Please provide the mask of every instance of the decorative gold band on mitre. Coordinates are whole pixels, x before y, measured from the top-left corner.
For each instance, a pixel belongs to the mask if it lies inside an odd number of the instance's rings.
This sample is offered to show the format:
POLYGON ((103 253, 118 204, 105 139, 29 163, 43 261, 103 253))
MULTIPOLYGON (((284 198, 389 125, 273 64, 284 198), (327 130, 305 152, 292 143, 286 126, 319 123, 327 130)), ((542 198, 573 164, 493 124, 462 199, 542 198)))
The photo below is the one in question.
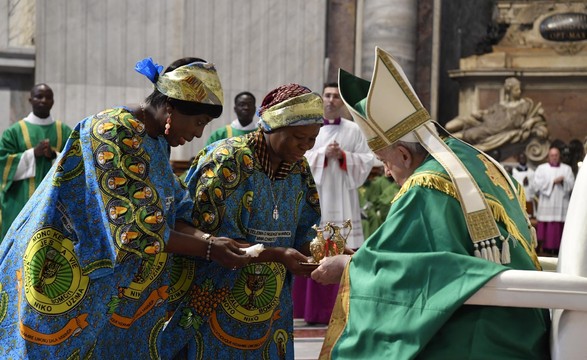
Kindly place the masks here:
POLYGON ((291 98, 276 105, 264 111, 259 122, 261 127, 266 131, 270 131, 287 126, 298 126, 323 123, 323 102, 321 96, 315 93, 308 93, 291 98))
POLYGON ((417 97, 401 68, 390 55, 381 49, 376 48, 376 57, 371 82, 358 78, 342 70, 339 73, 339 84, 341 97, 349 109, 356 123, 361 127, 368 141, 369 146, 373 151, 377 151, 400 140, 412 142, 418 142, 412 132, 416 129, 432 119, 417 97))
MULTIPOLYGON (((409 84, 400 73, 394 65, 392 61, 391 55, 385 52, 381 49, 377 48, 377 57, 384 65, 402 91, 403 95, 409 100, 415 111, 392 127, 386 130, 381 128, 379 130, 384 132, 386 138, 391 145, 410 132, 421 126, 426 122, 431 120, 430 114, 422 105, 409 84)), ((372 107, 377 105, 376 100, 370 98, 373 96, 370 91, 367 97, 368 114, 372 107)), ((373 80, 373 88, 377 88, 377 81, 380 81, 377 77, 377 68, 373 80)), ((375 121, 376 127, 379 123, 375 121)))

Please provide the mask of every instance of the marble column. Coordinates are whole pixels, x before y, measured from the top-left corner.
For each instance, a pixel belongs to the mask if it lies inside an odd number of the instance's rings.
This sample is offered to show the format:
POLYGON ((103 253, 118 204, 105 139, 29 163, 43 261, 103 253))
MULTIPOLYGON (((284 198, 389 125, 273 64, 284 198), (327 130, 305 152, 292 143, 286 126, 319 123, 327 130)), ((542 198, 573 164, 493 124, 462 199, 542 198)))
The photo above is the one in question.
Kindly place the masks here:
POLYGON ((417 40, 418 2, 413 0, 359 0, 358 6, 362 6, 362 16, 360 20, 358 37, 362 40, 358 47, 361 53, 360 59, 359 74, 364 78, 370 79, 373 70, 374 54, 375 45, 392 54, 402 67, 410 82, 414 83, 415 77, 415 67, 417 40))

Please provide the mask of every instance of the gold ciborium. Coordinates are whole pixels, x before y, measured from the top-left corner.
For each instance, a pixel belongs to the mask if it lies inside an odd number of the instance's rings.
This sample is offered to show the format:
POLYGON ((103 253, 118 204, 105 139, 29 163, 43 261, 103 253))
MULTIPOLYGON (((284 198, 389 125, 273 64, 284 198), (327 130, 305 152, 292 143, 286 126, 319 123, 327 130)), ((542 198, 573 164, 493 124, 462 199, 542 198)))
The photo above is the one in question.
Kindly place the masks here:
POLYGON ((324 228, 320 228, 315 225, 311 227, 317 232, 317 236, 310 242, 310 251, 312 255, 314 263, 318 263, 325 257, 342 254, 346 245, 346 241, 352 229, 351 220, 349 219, 344 221, 342 227, 336 225, 330 222, 325 225, 324 228), (345 235, 341 235, 341 231, 347 228, 349 228, 345 235))

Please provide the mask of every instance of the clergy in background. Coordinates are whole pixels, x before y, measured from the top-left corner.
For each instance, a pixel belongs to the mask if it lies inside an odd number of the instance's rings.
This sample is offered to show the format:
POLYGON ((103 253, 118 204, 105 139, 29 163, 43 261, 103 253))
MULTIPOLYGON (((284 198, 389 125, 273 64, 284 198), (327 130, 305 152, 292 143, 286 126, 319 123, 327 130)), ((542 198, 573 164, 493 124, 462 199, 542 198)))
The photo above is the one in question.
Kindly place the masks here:
POLYGON ((551 254, 558 254, 571 193, 574 185, 574 175, 570 166, 560 161, 560 150, 556 147, 550 147, 548 157, 548 162, 538 166, 535 173, 533 181, 533 188, 538 197, 538 204, 536 213, 536 217, 538 221, 537 228, 537 233, 538 241, 542 242, 542 246, 543 250, 551 254))
POLYGON ((53 161, 64 146, 65 142, 71 133, 71 128, 61 122, 53 119, 50 112, 54 103, 53 90, 47 84, 37 84, 31 89, 29 101, 32 107, 32 111, 28 116, 14 124, 4 131, 0 140, 0 170, 2 175, 0 179, 1 229, 0 241, 2 240, 14 220, 45 176, 51 167, 53 161))

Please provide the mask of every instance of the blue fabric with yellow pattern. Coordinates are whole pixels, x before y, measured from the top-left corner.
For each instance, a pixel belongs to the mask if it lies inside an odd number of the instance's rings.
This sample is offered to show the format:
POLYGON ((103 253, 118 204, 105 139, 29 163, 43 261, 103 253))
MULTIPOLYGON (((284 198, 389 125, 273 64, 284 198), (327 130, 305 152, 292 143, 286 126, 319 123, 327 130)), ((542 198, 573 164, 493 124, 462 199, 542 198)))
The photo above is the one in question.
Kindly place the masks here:
MULTIPOLYGON (((186 290, 183 299, 175 299, 179 307, 164 332, 163 346, 170 356, 190 343, 190 358, 219 359, 293 359, 293 309, 291 295, 291 275, 281 263, 254 263, 236 271, 224 268, 214 262, 196 261, 184 258, 182 266, 182 280, 175 288, 180 288, 182 283, 186 290), (193 284, 186 281, 188 274, 193 278, 193 284)), ((252 245, 260 243, 267 247, 291 247, 299 249, 316 235, 311 226, 320 222, 319 202, 316 187, 306 160, 295 163, 286 178, 272 182, 260 165, 252 145, 255 133, 219 141, 208 146, 197 157, 186 178, 189 190, 194 198, 193 222, 199 228, 212 234, 246 241, 252 245), (279 210, 278 220, 273 218, 272 186, 279 210)))
POLYGON ((107 110, 81 121, 68 140, 62 153, 36 192, 20 214, 0 247, 0 358, 8 358, 115 358, 124 353, 125 357, 143 359, 158 357, 158 337, 166 318, 166 307, 161 305, 170 297, 171 256, 164 252, 170 229, 178 214, 185 214, 180 217, 187 221, 193 205, 185 188, 174 175, 170 166, 167 142, 161 137, 154 139, 147 135, 144 126, 125 107, 107 110))

